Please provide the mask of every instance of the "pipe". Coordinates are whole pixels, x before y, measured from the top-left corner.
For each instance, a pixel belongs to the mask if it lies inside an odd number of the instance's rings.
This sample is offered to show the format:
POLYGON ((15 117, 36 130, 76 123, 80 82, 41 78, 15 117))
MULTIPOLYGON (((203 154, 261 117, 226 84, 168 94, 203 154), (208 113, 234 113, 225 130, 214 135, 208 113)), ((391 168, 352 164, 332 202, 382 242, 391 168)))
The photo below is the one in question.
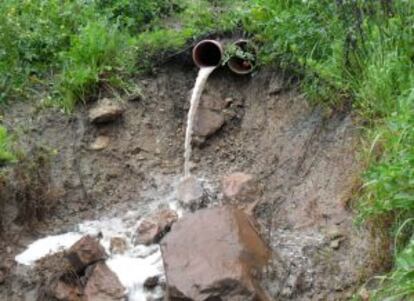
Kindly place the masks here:
POLYGON ((222 60, 223 54, 223 48, 220 42, 213 40, 201 40, 193 49, 193 60, 196 65, 200 68, 205 67, 214 67, 219 66, 222 60))
POLYGON ((227 64, 230 70, 237 74, 241 75, 245 75, 250 73, 254 70, 256 61, 257 51, 256 46, 252 44, 249 40, 241 39, 232 44, 237 48, 238 48, 244 52, 248 53, 251 57, 244 57, 244 58, 234 55, 228 60, 227 64))

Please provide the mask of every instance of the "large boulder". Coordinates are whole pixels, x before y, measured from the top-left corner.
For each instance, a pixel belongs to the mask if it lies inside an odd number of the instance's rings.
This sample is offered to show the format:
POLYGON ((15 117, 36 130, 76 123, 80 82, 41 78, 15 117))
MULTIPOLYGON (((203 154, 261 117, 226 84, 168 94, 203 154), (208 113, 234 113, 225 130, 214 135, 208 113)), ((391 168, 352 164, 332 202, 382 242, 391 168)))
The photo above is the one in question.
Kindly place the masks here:
POLYGON ((126 291, 124 287, 123 287, 115 273, 111 271, 107 265, 103 262, 98 262, 95 266, 91 267, 90 275, 88 281, 84 290, 84 296, 83 301, 111 301, 126 300, 126 291))
POLYGON ((99 240, 92 236, 86 235, 76 242, 67 252, 65 256, 73 267, 76 272, 79 272, 83 270, 89 265, 101 260, 107 259, 107 255, 104 248, 100 245, 99 240))
POLYGON ((170 230, 171 226, 178 218, 178 214, 174 210, 168 209, 163 209, 156 212, 150 216, 143 219, 137 228, 134 241, 136 245, 139 244, 149 245, 154 243, 158 243, 163 236, 170 230))
POLYGON ((119 102, 108 99, 105 98, 99 101, 96 106, 89 110, 89 118, 90 122, 95 123, 105 123, 113 121, 120 117, 124 113, 124 109, 119 102))
POLYGON ((251 220, 243 211, 232 207, 222 207, 218 208, 203 209, 187 215, 173 225, 172 230, 161 242, 161 247, 166 275, 168 300, 175 301, 181 300, 196 301, 211 300, 234 301, 264 301, 270 300, 259 284, 261 273, 270 258, 270 251, 260 237, 251 220))

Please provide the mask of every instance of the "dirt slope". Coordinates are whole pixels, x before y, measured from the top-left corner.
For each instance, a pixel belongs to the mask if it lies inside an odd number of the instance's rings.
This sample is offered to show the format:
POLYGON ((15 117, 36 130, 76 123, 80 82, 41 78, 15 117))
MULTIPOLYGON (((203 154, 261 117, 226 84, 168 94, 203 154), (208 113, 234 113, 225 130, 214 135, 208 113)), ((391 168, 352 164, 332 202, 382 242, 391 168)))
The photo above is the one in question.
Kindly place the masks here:
MULTIPOLYGON (((232 103, 223 111, 226 121, 222 129, 193 151, 194 174, 205 179, 214 199, 220 201, 218 190, 220 177, 233 171, 241 171, 256 174, 262 186, 263 194, 255 212, 266 240, 274 251, 274 266, 268 272, 267 285, 275 300, 345 300, 350 294, 369 264, 368 234, 363 230, 356 231, 352 224, 352 213, 346 208, 360 170, 355 153, 358 134, 348 110, 330 110, 310 106, 294 87, 288 88, 276 70, 262 70, 250 77, 238 77, 219 69, 210 77, 204 96, 232 103)), ((10 224, 11 234, 20 238, 19 244, 5 243, 13 247, 7 253, 3 248, 2 259, 10 257, 36 236, 67 231, 79 221, 106 215, 122 215, 130 208, 141 208, 143 214, 174 197, 174 186, 182 173, 185 118, 188 107, 188 94, 194 83, 196 69, 190 65, 173 62, 159 69, 156 75, 137 79, 137 83, 143 88, 143 99, 124 102, 126 110, 123 118, 114 123, 98 127, 89 123, 87 116, 88 106, 79 108, 73 115, 67 116, 55 110, 37 110, 29 103, 16 103, 4 113, 5 124, 16 132, 24 133, 21 144, 26 148, 39 144, 46 146, 58 154, 52 158, 51 177, 54 187, 64 191, 53 215, 49 216, 37 235, 10 224), (110 139, 109 146, 101 151, 90 150, 90 146, 98 135, 107 135, 110 139)), ((35 279, 24 279, 26 271, 12 271, 0 289, 0 300, 31 300, 35 279)), ((17 211, 10 203, 6 211, 10 216, 17 211)))

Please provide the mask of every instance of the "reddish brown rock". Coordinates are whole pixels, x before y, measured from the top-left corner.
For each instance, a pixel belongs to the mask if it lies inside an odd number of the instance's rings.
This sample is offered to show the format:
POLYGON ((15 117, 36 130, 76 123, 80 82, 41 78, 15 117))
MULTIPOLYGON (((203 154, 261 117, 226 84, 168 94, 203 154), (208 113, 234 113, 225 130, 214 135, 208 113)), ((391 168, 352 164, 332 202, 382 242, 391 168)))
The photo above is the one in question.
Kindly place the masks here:
POLYGON ((107 99, 101 99, 95 107, 89 110, 89 118, 90 122, 95 123, 104 123, 113 121, 120 117, 123 114, 124 110, 121 106, 119 102, 114 101, 107 99))
MULTIPOLYGON (((82 301, 82 291, 81 286, 75 283, 70 283, 65 281, 61 279, 59 279, 51 284, 49 288, 49 294, 54 298, 58 300, 65 301, 82 301)), ((39 300, 43 298, 38 299, 39 300)))
POLYGON ((85 288, 83 301, 110 301, 125 300, 126 291, 124 287, 123 287, 115 273, 110 270, 107 265, 103 262, 98 262, 93 268, 85 288))
POLYGON ((223 207, 219 208, 205 209, 187 215, 173 225, 171 232, 163 239, 161 246, 167 280, 167 288, 169 300, 191 300, 254 301, 260 301, 269 300, 266 293, 262 289, 259 283, 261 272, 269 260, 270 252, 254 227, 252 221, 243 211, 230 207, 223 207))
POLYGON ((135 239, 135 244, 141 244, 148 245, 159 242, 162 237, 169 231, 171 226, 179 218, 176 212, 170 209, 163 209, 144 219, 139 225, 136 232, 135 239))
POLYGON ((222 178, 221 184, 222 188, 223 197, 228 200, 234 201, 245 202, 253 202, 257 200, 260 196, 260 189, 258 183, 252 175, 240 172, 236 172, 222 178))
POLYGON ((224 117, 222 114, 206 108, 200 107, 197 111, 195 118, 194 127, 194 135, 205 137, 209 137, 222 127, 224 123, 224 117))
POLYGON ((97 239, 87 234, 74 244, 68 251, 65 256, 77 272, 82 271, 86 267, 91 264, 104 259, 107 257, 106 253, 103 247, 102 247, 97 239))

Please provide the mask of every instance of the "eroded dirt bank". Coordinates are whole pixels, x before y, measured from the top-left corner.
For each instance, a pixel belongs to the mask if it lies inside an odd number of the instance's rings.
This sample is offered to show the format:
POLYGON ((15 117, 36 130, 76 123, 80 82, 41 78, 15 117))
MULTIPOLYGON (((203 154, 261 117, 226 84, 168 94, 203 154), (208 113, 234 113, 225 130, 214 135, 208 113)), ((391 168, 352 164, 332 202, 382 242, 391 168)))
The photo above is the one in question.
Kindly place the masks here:
MULTIPOLYGON (((237 171, 255 174, 261 185, 260 201, 254 211, 266 241, 274 252, 274 266, 266 276, 267 289, 275 300, 346 300, 362 277, 369 271, 370 258, 369 234, 364 230, 356 230, 352 223, 352 213, 347 206, 360 171, 355 152, 358 136, 349 110, 330 110, 310 106, 294 87, 288 87, 276 70, 263 70, 248 78, 235 76, 218 69, 209 79, 202 101, 215 103, 214 110, 224 117, 224 126, 193 151, 193 174, 207 181, 211 194, 210 199, 220 203, 219 183, 222 176, 237 171)), ((174 62, 158 70, 157 75, 136 79, 142 90, 143 98, 124 102, 125 112, 123 118, 113 123, 97 126, 88 121, 88 106, 79 108, 71 117, 52 110, 37 110, 28 103, 15 103, 3 116, 7 127, 21 134, 22 145, 27 148, 37 144, 56 151, 56 155, 52 157, 50 178, 55 188, 63 193, 54 211, 38 229, 39 234, 11 224, 17 210, 11 202, 3 211, 9 215, 1 255, 3 263, 35 238, 47 234, 65 232, 80 221, 109 215, 122 216, 129 209, 140 208, 142 216, 173 198, 175 186, 183 171, 184 134, 189 92, 194 82, 196 71, 191 65, 174 62), (98 151, 90 148, 100 134, 110 138, 108 146, 98 151)), ((33 300, 37 277, 26 272, 23 267, 11 269, 0 289, 0 300, 33 300)))

